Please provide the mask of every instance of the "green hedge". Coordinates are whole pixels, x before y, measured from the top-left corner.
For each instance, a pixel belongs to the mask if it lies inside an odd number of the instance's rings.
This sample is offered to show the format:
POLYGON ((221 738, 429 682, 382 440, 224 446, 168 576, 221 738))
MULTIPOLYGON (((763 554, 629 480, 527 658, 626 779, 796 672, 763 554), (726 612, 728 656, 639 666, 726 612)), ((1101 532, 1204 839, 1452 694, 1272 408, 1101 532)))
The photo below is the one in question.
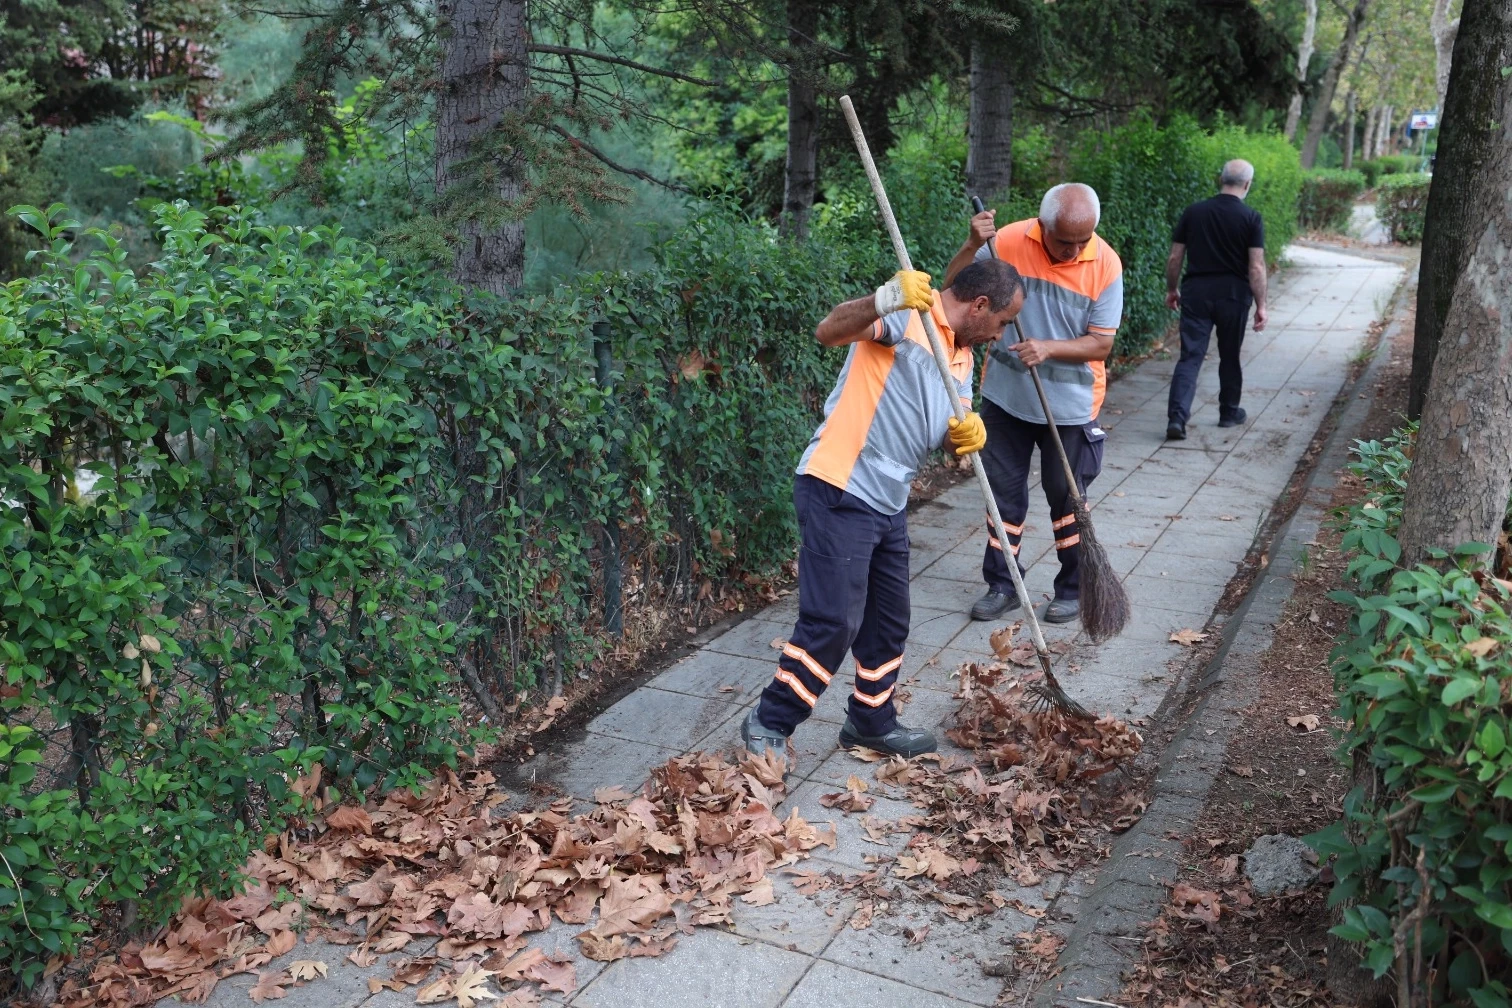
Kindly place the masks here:
POLYGON ((1113 131, 1089 131, 1071 157, 1071 178, 1094 186, 1103 202, 1103 220, 1098 230, 1121 256, 1125 269, 1125 316, 1115 351, 1123 355, 1143 352, 1169 328, 1172 317, 1164 302, 1164 271, 1174 225, 1187 205, 1215 194, 1219 171, 1226 160, 1242 157, 1255 165, 1256 175, 1248 201, 1265 220, 1267 261, 1273 265, 1297 231, 1297 201, 1302 177, 1297 151, 1278 134, 1254 134, 1232 126, 1208 134, 1187 119, 1162 127, 1145 118, 1113 131))
POLYGON ((1426 174, 1389 175, 1382 179, 1377 196, 1377 214, 1394 241, 1416 245, 1422 238, 1431 176, 1426 174))
POLYGON ((1355 199, 1366 189, 1366 177, 1363 172, 1321 169, 1304 172, 1298 207, 1299 222, 1303 229, 1344 233, 1349 225, 1355 199))
MULTIPOLYGON (((1512 666, 1512 590, 1464 565, 1400 567, 1401 550, 1393 537, 1400 521, 1412 441, 1410 429, 1381 442, 1360 443, 1350 468, 1367 484, 1368 497, 1344 516, 1343 548, 1354 555, 1347 570, 1356 590, 1332 593, 1352 611, 1348 628, 1334 654, 1339 717, 1347 724, 1340 752, 1363 768, 1368 781, 1346 796, 1343 821, 1307 839, 1320 853, 1334 856, 1335 885, 1330 903, 1347 905, 1336 934, 1363 946, 1365 963, 1379 977, 1393 968, 1433 979, 1433 993, 1414 989, 1414 1003, 1473 1004, 1480 1008, 1510 1004, 1506 979, 1512 975, 1512 666), (1411 965, 1421 948, 1421 969, 1411 965)), ((1464 558, 1484 547, 1462 546, 1464 558)))

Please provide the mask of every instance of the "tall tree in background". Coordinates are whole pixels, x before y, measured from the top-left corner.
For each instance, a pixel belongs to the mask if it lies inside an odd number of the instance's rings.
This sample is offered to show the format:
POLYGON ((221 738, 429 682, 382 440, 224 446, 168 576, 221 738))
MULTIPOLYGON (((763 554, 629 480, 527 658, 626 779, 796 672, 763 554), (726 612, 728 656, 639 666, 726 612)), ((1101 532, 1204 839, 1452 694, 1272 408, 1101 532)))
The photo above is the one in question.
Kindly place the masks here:
POLYGON ((1430 27, 1434 41, 1438 108, 1442 110, 1448 85, 1453 51, 1460 24, 1460 17, 1450 18, 1449 11, 1453 0, 1433 0, 1430 27))
POLYGON ((1289 103, 1284 130, 1284 135, 1289 142, 1294 140, 1300 119, 1309 66, 1314 49, 1318 16, 1318 0, 1305 0, 1305 9, 1303 30, 1297 53, 1296 76, 1296 86, 1289 103))
POLYGON ((1371 0, 1357 0, 1346 18, 1345 31, 1338 49, 1331 59, 1315 96, 1307 131, 1301 150, 1301 163, 1304 168, 1312 168, 1315 163, 1320 142, 1327 123, 1338 82, 1348 66, 1357 39, 1370 6, 1371 0))
POLYGON ((1423 413, 1447 320, 1458 293, 1459 283, 1483 231, 1506 197, 1505 181, 1495 178, 1492 166, 1505 152, 1506 105, 1512 92, 1512 78, 1504 69, 1512 63, 1512 0, 1466 0, 1454 49, 1448 89, 1441 119, 1437 159, 1425 217, 1408 407, 1409 418, 1423 413))
POLYGON ((441 207, 469 207, 458 221, 452 275, 461 285, 503 295, 519 287, 525 266, 524 215, 519 212, 526 181, 524 118, 529 101, 530 73, 527 51, 527 0, 440 0, 438 7, 443 53, 436 104, 436 192, 441 207))
POLYGON ((805 238, 816 192, 819 133, 818 85, 819 6, 807 0, 788 0, 786 8, 788 21, 787 30, 790 57, 787 69, 787 140, 783 207, 781 224, 783 232, 797 239, 805 238))
MULTIPOLYGON (((1468 253, 1453 285, 1443 329, 1449 337, 1440 341, 1428 386, 1414 459, 1409 474, 1400 533, 1404 565, 1422 561, 1431 547, 1448 551, 1471 541, 1495 546, 1506 516, 1512 481, 1512 80, 1505 71, 1512 53, 1506 43, 1512 36, 1512 3, 1507 0, 1466 0, 1447 98, 1456 115, 1471 107, 1490 116, 1470 120, 1477 152, 1489 151, 1476 176, 1458 192, 1475 200, 1479 213, 1462 218, 1466 225, 1456 233, 1468 253), (1481 32, 1503 41, 1498 61, 1469 63, 1481 32), (1463 91, 1475 92, 1467 101, 1463 91)), ((1439 142, 1445 160, 1459 152, 1444 149, 1446 137, 1439 142)), ((1456 138, 1463 144, 1469 131, 1461 131, 1456 138)), ((1424 269, 1431 262, 1424 247, 1424 269)))
POLYGON ((965 170, 967 185, 971 194, 988 201, 1008 191, 1012 178, 1012 147, 1015 88, 1007 56, 991 37, 983 35, 973 39, 970 52, 968 132, 968 152, 965 170))

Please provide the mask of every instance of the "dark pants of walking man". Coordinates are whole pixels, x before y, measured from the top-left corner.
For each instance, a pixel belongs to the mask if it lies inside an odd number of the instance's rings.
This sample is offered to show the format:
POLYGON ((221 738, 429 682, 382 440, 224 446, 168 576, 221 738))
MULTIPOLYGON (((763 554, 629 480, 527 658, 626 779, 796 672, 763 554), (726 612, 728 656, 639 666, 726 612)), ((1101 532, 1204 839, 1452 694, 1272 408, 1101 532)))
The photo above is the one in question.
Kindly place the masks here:
MULTIPOLYGON (((981 415, 989 436, 982 455, 1013 554, 1017 557, 1028 509, 1030 466, 1035 447, 1040 450, 1042 486, 1050 508, 1060 570, 1054 582, 1055 599, 1079 599, 1080 536, 1063 468, 1047 426, 1018 419, 988 400, 982 403, 981 415)), ((1084 426, 1061 426, 1057 428, 1082 494, 1098 474, 1102 465, 1104 436, 1095 423, 1084 426)), ((989 527, 982 572, 989 589, 1011 597, 1015 593, 1005 558, 989 527)))
POLYGON ((1188 280, 1182 287, 1180 306, 1180 328, 1181 354, 1173 374, 1169 395, 1168 420, 1184 427, 1189 420, 1199 372, 1208 350, 1212 333, 1216 327, 1219 356, 1219 421, 1234 419, 1238 414, 1242 390, 1241 348, 1251 305, 1251 296, 1247 287, 1228 278, 1188 280))
POLYGON ((763 693, 760 708, 764 725, 788 735, 807 718, 849 650, 856 662, 855 690, 849 699, 849 718, 862 735, 878 737, 891 733, 898 723, 893 694, 909 630, 909 545, 905 509, 893 515, 882 515, 859 498, 813 476, 801 475, 795 479, 794 498, 801 534, 799 619, 779 659, 779 672, 763 693))

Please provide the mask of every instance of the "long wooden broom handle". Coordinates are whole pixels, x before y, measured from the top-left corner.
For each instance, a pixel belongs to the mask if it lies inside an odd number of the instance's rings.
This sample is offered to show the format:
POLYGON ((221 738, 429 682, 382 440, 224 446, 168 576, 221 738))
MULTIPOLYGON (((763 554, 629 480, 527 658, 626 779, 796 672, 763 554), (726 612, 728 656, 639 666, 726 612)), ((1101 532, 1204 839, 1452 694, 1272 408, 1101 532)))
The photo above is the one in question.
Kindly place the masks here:
MULTIPOLYGON (((1029 366, 1028 370, 1033 382, 1062 465, 1071 495, 1085 504, 1085 500, 1080 491, 1075 475, 1060 437, 1058 427, 1055 423, 1048 399, 1036 366, 1029 366)), ((985 207, 980 197, 972 197, 973 208, 978 213, 984 212, 985 207)), ((1018 337, 1018 342, 1025 342, 1025 337, 1016 317, 1012 322, 1018 337)), ((991 256, 997 258, 995 240, 987 242, 987 247, 991 256)))
MULTIPOLYGON (((1038 656, 1043 666, 1048 670, 1049 652, 1022 578, 979 452, 970 454, 974 471, 983 494, 991 526, 1001 546, 1015 591, 1022 602, 1038 656)), ((912 270, 912 264, 879 173, 849 96, 841 96, 839 103, 852 135, 901 270, 912 270)), ((943 342, 930 311, 920 311, 919 315, 930 343, 935 361, 958 420, 964 419, 967 411, 960 401, 958 384, 951 372, 943 342)))

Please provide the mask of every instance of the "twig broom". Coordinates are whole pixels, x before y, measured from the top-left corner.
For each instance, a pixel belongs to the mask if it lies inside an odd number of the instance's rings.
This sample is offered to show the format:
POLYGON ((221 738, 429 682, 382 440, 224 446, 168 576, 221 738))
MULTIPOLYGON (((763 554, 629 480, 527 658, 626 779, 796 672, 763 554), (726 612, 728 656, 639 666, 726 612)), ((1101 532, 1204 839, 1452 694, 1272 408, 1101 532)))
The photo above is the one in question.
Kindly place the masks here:
MULTIPOLYGON (((1027 368, 1040 401, 1050 434, 1063 468, 1080 541, 1080 619, 1093 643, 1101 643, 1122 632, 1130 618, 1130 607, 1126 591, 1113 569, 1105 550, 1098 541, 1086 502, 1071 466, 1037 368, 1032 366, 1027 368)), ((972 197, 973 210, 980 214, 985 208, 980 197, 972 197)), ((1016 318, 1013 323, 1020 343, 1026 338, 1016 318)), ((995 246, 990 242, 987 247, 995 259, 995 246)))
MULTIPOLYGON (((849 96, 841 96, 839 103, 855 143, 901 270, 912 270, 912 265, 879 173, 849 96)), ((1044 703, 1069 716, 1088 719, 1093 716, 1065 692, 1052 672, 1049 652, 1032 606, 1026 604, 1025 612, 1045 682, 1031 686, 1032 693, 1044 703)), ((979 452, 969 456, 986 504, 986 508, 995 534, 1009 556, 1009 567, 1015 590, 1021 599, 1028 599, 1022 578, 1008 548, 1008 538, 979 452)), ((956 419, 963 419, 966 412, 961 404, 941 337, 930 312, 924 311, 919 314, 950 401, 954 403, 956 419)))

